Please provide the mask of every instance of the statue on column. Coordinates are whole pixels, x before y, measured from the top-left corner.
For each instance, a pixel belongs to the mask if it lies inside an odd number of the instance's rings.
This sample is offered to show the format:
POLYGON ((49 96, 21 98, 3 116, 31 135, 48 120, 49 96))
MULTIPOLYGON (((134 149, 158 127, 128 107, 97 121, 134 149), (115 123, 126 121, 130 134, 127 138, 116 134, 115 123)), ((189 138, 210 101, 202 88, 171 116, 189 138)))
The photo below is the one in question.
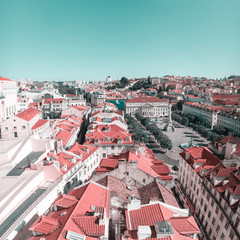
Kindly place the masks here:
POLYGON ((171 103, 169 103, 169 118, 168 122, 164 128, 165 131, 175 131, 174 127, 172 123, 171 112, 171 103))

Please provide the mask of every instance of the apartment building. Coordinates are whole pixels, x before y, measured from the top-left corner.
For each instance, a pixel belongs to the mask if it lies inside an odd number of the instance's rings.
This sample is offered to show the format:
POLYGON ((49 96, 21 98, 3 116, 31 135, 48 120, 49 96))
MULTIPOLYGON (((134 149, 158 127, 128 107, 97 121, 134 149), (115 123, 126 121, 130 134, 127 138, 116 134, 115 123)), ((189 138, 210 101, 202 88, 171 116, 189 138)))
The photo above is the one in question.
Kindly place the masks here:
POLYGON ((222 111, 218 113, 217 124, 220 127, 224 127, 230 129, 228 130, 236 133, 240 135, 240 112, 226 111, 222 111))
POLYGON ((228 110, 222 107, 215 106, 208 104, 203 104, 190 102, 186 102, 183 106, 183 113, 193 115, 199 118, 206 123, 207 123, 212 127, 216 125, 217 125, 218 112, 222 110, 228 110))
POLYGON ((102 91, 98 91, 91 94, 91 104, 95 106, 99 105, 100 103, 104 103, 106 100, 106 96, 105 92, 101 90, 102 91))
POLYGON ((90 130, 88 130, 86 134, 85 139, 84 145, 99 147, 101 153, 104 158, 108 155, 120 155, 124 147, 133 145, 133 140, 132 142, 131 134, 127 133, 124 129, 120 127, 115 124, 107 124, 103 125, 98 125, 94 128, 90 130))
POLYGON ((169 114, 169 104, 167 100, 165 99, 160 99, 156 97, 150 96, 152 97, 144 97, 140 96, 142 97, 138 97, 131 99, 129 99, 125 101, 125 113, 130 115, 134 115, 135 113, 140 112, 144 117, 148 117, 154 119, 160 117, 167 117, 169 114))
POLYGON ((90 123, 91 121, 90 127, 93 128, 97 126, 97 125, 101 125, 106 124, 110 125, 114 124, 117 125, 122 128, 126 131, 127 131, 128 127, 124 119, 124 117, 120 111, 116 111, 112 112, 108 111, 99 111, 94 113, 93 113, 91 117, 90 118, 90 123))
POLYGON ((49 117, 51 119, 55 118, 59 118, 61 115, 63 110, 67 109, 68 103, 68 102, 66 99, 62 98, 53 98, 55 99, 49 98, 51 99, 43 99, 42 108, 42 114, 43 118, 47 118, 49 117))
POLYGON ((187 203, 199 225, 203 235, 201 239, 220 240, 230 239, 235 240, 240 239, 240 209, 239 205, 240 195, 240 178, 239 171, 236 165, 232 167, 225 167, 222 163, 208 148, 202 147, 194 147, 192 148, 185 148, 183 152, 180 154, 181 158, 179 162, 179 170, 176 185, 176 191, 184 202, 187 203))
POLYGON ((13 81, 7 78, 0 77, 0 122, 2 122, 4 121, 13 115, 17 113, 18 109, 17 97, 17 93, 18 89, 15 81, 13 81))
POLYGON ((62 151, 57 155, 50 153, 48 155, 43 161, 43 165, 45 168, 49 168, 49 174, 56 175, 56 176, 60 174, 62 176, 62 180, 61 185, 64 193, 67 193, 71 189, 76 186, 80 185, 86 182, 92 175, 95 169, 99 164, 102 158, 98 148, 90 146, 81 145, 77 143, 73 144, 68 150, 62 149, 62 151))

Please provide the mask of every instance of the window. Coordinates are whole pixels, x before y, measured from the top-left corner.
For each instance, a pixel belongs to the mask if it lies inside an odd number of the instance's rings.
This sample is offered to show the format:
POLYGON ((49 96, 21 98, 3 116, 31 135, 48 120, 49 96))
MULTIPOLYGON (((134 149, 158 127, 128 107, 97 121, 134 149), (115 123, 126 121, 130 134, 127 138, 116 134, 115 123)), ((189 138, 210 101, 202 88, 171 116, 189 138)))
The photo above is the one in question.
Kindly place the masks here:
POLYGON ((103 153, 103 157, 105 158, 106 157, 106 153, 103 153))
POLYGON ((223 232, 220 238, 222 240, 226 239, 225 238, 225 236, 223 232))
POLYGON ((5 130, 8 130, 8 127, 5 127, 5 130))
POLYGON ((214 204, 214 200, 212 199, 211 204, 212 208, 214 204))
POLYGON ((216 229, 217 232, 219 232, 220 228, 219 224, 216 229))
POLYGON ((212 231, 211 227, 209 230, 209 237, 211 235, 212 231))
POLYGON ((14 130, 18 129, 16 128, 18 127, 14 126, 14 130))
POLYGON ((199 192, 199 190, 198 188, 196 193, 197 193, 198 196, 199 192))
POLYGON ((103 146, 102 149, 105 150, 106 150, 106 146, 103 146))
POLYGON ((14 137, 17 138, 18 136, 17 132, 14 132, 14 137))
POLYGON ((226 231, 228 229, 229 225, 228 221, 227 223, 226 221, 225 227, 226 231))
POLYGON ((111 148, 113 151, 115 147, 113 146, 111 146, 111 148))
POLYGON ((207 205, 205 203, 204 210, 205 212, 207 209, 207 205))
POLYGON ((143 179, 143 184, 147 183, 146 182, 146 179, 143 179))
POLYGON ((208 213, 208 217, 209 219, 211 215, 211 211, 209 211, 208 213))
POLYGON ((219 211, 219 207, 217 206, 215 211, 216 213, 217 215, 219 211))
POLYGON ((120 146, 118 146, 118 150, 121 150, 122 147, 120 146))
POLYGON ((234 237, 234 233, 232 229, 229 236, 230 236, 230 240, 231 239, 234 237))
POLYGON ((207 196, 207 201, 209 201, 210 197, 209 193, 207 196))
POLYGON ((222 221, 224 217, 222 213, 221 212, 220 221, 222 221))
POLYGON ((201 199, 201 206, 203 203, 203 199, 201 199))
POLYGON ((213 226, 214 225, 216 221, 215 217, 213 217, 212 222, 213 226))

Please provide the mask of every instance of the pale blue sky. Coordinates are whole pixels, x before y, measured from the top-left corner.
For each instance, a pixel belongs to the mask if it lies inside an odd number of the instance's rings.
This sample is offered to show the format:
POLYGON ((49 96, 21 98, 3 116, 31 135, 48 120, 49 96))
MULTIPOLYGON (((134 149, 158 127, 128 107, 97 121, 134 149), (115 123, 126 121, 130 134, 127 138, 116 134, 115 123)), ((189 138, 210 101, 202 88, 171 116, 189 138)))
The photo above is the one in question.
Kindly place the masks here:
POLYGON ((16 80, 23 78, 30 78, 34 80, 105 80, 106 76, 111 75, 116 79, 125 76, 129 78, 153 76, 162 76, 167 74, 203 76, 217 78, 240 73, 240 20, 239 16, 240 0, 14 0, 0 0, 0 75, 16 80))

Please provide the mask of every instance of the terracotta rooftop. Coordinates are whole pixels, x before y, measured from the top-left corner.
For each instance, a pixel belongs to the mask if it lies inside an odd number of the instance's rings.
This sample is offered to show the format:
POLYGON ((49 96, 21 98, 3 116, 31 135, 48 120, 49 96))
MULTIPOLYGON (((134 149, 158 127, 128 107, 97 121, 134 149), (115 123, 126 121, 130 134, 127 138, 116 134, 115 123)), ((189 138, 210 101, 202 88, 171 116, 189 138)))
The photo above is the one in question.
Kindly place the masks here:
POLYGON ((34 124, 34 127, 33 125, 32 130, 34 130, 44 125, 48 122, 48 120, 40 119, 34 124))
POLYGON ((1 77, 0 77, 0 81, 13 81, 7 78, 1 77))
POLYGON ((17 114, 16 116, 29 122, 29 121, 35 117, 36 115, 40 113, 40 111, 34 108, 29 108, 17 114))
POLYGON ((157 97, 152 96, 146 97, 144 97, 140 96, 142 97, 137 97, 132 99, 128 99, 127 98, 126 103, 139 103, 154 102, 169 102, 165 99, 161 99, 157 97))

